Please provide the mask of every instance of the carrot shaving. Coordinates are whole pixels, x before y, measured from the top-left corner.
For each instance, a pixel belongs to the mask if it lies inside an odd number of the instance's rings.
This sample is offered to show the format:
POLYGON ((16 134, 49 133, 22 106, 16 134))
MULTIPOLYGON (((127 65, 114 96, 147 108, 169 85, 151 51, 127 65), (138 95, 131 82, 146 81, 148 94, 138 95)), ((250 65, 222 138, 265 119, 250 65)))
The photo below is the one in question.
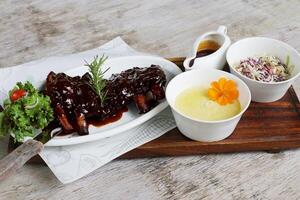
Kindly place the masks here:
POLYGON ((226 79, 227 78, 222 77, 217 81, 213 81, 211 84, 211 88, 209 88, 208 92, 208 96, 211 100, 215 101, 221 105, 226 105, 230 103, 232 103, 238 98, 239 94, 238 89, 237 91, 237 86, 235 81, 226 79))

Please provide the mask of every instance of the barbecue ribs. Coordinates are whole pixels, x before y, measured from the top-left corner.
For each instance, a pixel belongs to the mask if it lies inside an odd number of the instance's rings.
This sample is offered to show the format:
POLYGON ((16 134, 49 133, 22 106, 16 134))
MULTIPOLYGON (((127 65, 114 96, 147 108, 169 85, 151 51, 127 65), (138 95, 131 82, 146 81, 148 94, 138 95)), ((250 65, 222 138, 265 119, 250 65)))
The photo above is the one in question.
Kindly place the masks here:
POLYGON ((158 104, 158 101, 165 97, 164 88, 166 81, 166 77, 162 69, 156 65, 151 65, 150 67, 144 68, 135 67, 122 72, 119 74, 114 74, 106 81, 105 92, 107 90, 106 99, 101 105, 101 101, 91 86, 91 78, 89 73, 84 74, 81 78, 80 76, 71 77, 63 73, 58 73, 50 72, 47 78, 46 85, 45 94, 51 98, 52 105, 54 109, 54 112, 65 132, 68 133, 76 132, 80 135, 84 135, 88 134, 88 126, 91 121, 99 120, 98 121, 107 119, 114 116, 123 109, 127 108, 128 104, 134 102, 139 113, 146 113, 158 104))

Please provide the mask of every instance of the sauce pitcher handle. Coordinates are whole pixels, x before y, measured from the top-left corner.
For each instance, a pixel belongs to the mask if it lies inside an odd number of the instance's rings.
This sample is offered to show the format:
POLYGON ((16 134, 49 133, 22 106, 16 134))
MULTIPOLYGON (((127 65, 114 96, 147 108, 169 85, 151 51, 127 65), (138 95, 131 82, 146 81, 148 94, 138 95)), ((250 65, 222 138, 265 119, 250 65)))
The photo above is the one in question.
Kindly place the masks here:
POLYGON ((218 33, 226 35, 227 33, 227 27, 222 25, 218 27, 217 31, 218 33))

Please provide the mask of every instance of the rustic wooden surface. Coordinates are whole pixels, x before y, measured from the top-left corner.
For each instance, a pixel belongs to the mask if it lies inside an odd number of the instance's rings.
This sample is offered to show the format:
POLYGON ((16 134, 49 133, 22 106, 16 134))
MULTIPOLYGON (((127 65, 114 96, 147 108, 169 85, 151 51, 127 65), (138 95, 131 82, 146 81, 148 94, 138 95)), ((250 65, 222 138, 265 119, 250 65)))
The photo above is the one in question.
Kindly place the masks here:
MULTIPOLYGON (((0 67, 7 67, 48 56, 77 52, 98 46, 119 35, 131 45, 137 49, 167 57, 182 55, 190 48, 194 40, 200 33, 214 29, 220 24, 228 25, 230 37, 234 40, 249 36, 267 36, 282 40, 292 45, 299 51, 300 47, 300 19, 299 14, 300 2, 296 0, 292 1, 236 1, 232 0, 222 1, 145 1, 102 1, 98 0, 88 1, 81 0, 73 1, 61 1, 57 0, 49 1, 30 0, 24 1, 2 0, 0 4, 0 67)), ((300 199, 300 150, 292 150, 274 154, 261 152, 257 153, 222 154, 182 157, 172 158, 172 157, 148 159, 128 160, 119 160, 110 163, 84 178, 74 183, 67 185, 61 185, 46 166, 34 165, 28 165, 21 169, 18 174, 0 183, 0 199, 134 199, 300 199)), ((2 140, 0 150, 1 157, 6 153, 7 140, 2 140)), ((294 85, 299 92, 299 81, 294 85)))
POLYGON ((177 156, 194 155, 214 153, 221 153, 255 151, 260 151, 277 152, 281 150, 296 148, 300 148, 300 104, 292 88, 291 88, 282 99, 276 102, 266 104, 252 102, 240 121, 235 130, 229 137, 221 141, 215 142, 199 142, 190 140, 181 134, 177 128, 174 129, 157 139, 139 147, 129 152, 121 157, 126 158, 155 157, 168 156, 177 156))
POLYGON ((11 176, 16 174, 20 168, 22 168, 26 162, 34 156, 38 155, 42 150, 43 150, 44 146, 41 142, 34 140, 29 139, 10 153, 0 160, 0 181, 7 179, 11 176))
MULTIPOLYGON (((292 86, 285 95, 278 101, 270 103, 260 103, 252 102, 247 110, 244 114, 233 133, 227 138, 221 141, 213 142, 199 142, 186 138, 176 127, 160 137, 139 147, 132 150, 121 156, 121 158, 142 158, 157 157, 194 155, 216 153, 225 153, 242 152, 257 151, 278 152, 281 150, 300 148, 300 103, 292 86)), ((14 140, 11 136, 8 147, 9 152, 18 147, 19 144, 14 142, 14 140)), ((176 63, 178 67, 183 68, 183 59, 175 58, 168 58, 176 63)), ((31 163, 38 163, 45 164, 41 158, 37 155, 28 162, 31 163)), ((229 67, 227 65, 223 70, 229 71, 229 67)), ((1 178, 1 166, 0 168, 0 180, 1 178)))

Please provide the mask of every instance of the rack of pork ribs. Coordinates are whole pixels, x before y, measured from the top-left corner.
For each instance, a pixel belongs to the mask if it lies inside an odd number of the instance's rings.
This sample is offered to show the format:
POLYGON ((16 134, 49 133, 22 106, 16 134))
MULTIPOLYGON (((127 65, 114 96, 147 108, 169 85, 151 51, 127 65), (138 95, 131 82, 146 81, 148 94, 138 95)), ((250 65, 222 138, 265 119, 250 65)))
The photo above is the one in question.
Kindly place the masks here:
POLYGON ((50 72, 47 78, 46 83, 45 94, 49 96, 51 100, 55 115, 63 129, 63 133, 71 133, 76 132, 80 135, 84 135, 88 134, 88 126, 93 122, 106 120, 115 116, 126 110, 128 105, 134 102, 139 113, 145 113, 154 108, 165 95, 164 88, 166 84, 166 77, 162 69, 157 65, 152 65, 149 67, 143 68, 135 67, 122 72, 118 74, 114 74, 107 80, 105 80, 105 86, 104 91, 107 92, 105 101, 102 102, 91 86, 91 77, 89 73, 84 74, 82 77, 78 76, 73 77, 69 76, 64 73, 58 73, 50 72))

